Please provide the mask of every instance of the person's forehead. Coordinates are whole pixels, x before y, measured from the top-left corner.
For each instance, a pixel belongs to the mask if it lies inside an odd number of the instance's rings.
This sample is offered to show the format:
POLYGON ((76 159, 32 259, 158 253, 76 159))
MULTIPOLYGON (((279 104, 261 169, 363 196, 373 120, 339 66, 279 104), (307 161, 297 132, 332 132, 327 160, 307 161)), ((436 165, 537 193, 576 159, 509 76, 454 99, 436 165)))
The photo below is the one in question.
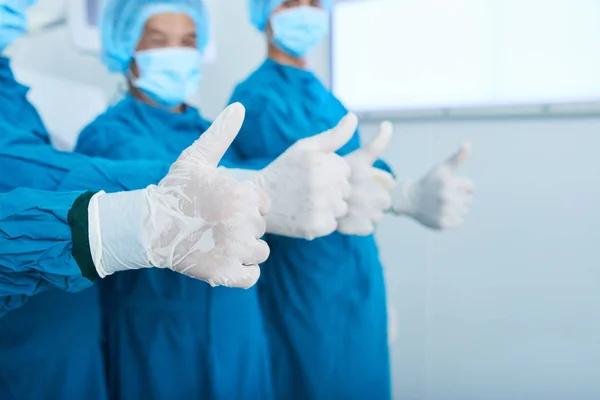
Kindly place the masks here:
POLYGON ((190 30, 191 29, 195 29, 195 23, 192 17, 184 13, 168 12, 170 13, 163 13, 155 15, 151 17, 147 20, 145 25, 146 29, 167 30, 176 30, 178 31, 184 29, 190 30))

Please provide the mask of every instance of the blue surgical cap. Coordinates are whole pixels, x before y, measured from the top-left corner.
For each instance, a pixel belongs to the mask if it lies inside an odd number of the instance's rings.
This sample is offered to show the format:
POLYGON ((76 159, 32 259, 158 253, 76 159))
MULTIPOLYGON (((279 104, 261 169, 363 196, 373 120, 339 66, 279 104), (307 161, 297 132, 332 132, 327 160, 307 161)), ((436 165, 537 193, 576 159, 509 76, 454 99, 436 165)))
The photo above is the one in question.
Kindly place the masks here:
POLYGON ((9 8, 10 9, 16 12, 20 12, 24 13, 26 12, 26 8, 33 5, 33 4, 37 2, 37 0, 0 0, 0 6, 9 8))
POLYGON ((0 6, 8 6, 12 8, 19 9, 23 9, 27 7, 32 5, 38 1, 36 0, 0 0, 0 6))
POLYGON ((202 0, 107 0, 100 22, 102 48, 101 53, 102 62, 108 67, 109 71, 125 73, 128 69, 138 43, 142 35, 145 24, 153 16, 164 13, 184 13, 194 20, 196 28, 198 49, 202 54, 208 44, 209 38, 209 22, 208 13, 202 0))
MULTIPOLYGON (((248 4, 251 22, 255 27, 261 31, 264 31, 267 25, 270 16, 275 9, 285 2, 285 0, 248 0, 248 4)), ((334 0, 321 0, 321 4, 325 10, 330 11, 334 0)))

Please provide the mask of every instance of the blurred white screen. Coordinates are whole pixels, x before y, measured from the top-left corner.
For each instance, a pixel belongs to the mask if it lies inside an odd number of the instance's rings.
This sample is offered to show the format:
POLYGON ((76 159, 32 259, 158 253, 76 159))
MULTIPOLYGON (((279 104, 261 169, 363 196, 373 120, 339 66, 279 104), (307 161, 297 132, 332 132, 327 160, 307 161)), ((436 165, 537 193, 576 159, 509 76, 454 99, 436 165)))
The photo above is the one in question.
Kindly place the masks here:
POLYGON ((69 0, 68 17, 68 21, 69 29, 74 46, 80 51, 93 53, 96 54, 100 52, 100 36, 98 28, 98 22, 101 8, 103 4, 103 0, 69 0))
POLYGON ((332 82, 334 91, 348 107, 356 111, 369 111, 556 103, 600 101, 600 0, 350 0, 336 5, 333 18, 332 39, 332 82))

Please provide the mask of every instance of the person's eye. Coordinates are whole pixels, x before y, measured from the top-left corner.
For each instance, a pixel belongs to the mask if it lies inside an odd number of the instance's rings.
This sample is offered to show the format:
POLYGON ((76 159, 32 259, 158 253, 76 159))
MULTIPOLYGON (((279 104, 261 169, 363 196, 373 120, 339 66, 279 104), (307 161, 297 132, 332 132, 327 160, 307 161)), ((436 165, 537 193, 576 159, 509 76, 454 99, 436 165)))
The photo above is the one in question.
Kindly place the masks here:
POLYGON ((195 37, 191 37, 187 38, 184 38, 182 42, 182 46, 185 47, 190 47, 192 48, 197 47, 197 41, 195 37))
POLYGON ((154 47, 166 46, 168 43, 167 39, 162 35, 150 35, 147 39, 146 41, 147 45, 154 47))

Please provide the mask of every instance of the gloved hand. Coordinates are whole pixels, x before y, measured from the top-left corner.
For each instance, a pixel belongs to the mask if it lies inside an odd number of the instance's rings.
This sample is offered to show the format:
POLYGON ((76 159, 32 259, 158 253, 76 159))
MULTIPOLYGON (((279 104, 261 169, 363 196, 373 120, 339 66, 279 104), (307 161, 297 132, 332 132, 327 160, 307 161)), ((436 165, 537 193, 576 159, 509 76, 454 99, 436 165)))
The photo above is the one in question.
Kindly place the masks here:
POLYGON ((374 232, 376 222, 380 221, 384 213, 392 206, 391 191, 395 185, 394 177, 386 171, 373 167, 373 163, 378 159, 388 146, 392 135, 393 127, 390 122, 384 122, 380 126, 377 136, 367 145, 345 157, 352 170, 350 181, 352 188, 352 194, 348 201, 349 207, 348 214, 338 220, 338 231, 345 234, 354 235, 368 235, 374 232))
POLYGON ((149 267, 168 268, 185 275, 205 281, 212 285, 247 288, 255 284, 261 274, 258 265, 268 259, 269 247, 260 237, 264 236, 266 226, 263 216, 269 209, 269 199, 265 193, 248 182, 239 183, 217 171, 217 165, 237 134, 244 120, 245 109, 237 102, 221 113, 214 123, 193 145, 186 149, 172 166, 167 176, 156 186, 137 191, 95 195, 89 204, 90 244, 93 260, 99 275, 103 277, 119 271, 149 267))
POLYGON ((456 170, 469 156, 471 149, 470 143, 466 143, 461 146, 460 150, 446 161, 437 166, 417 182, 407 182, 397 187, 393 194, 393 200, 392 211, 398 214, 404 214, 410 216, 428 227, 435 229, 443 229, 456 227, 462 224, 473 196, 474 186, 473 182, 469 179, 456 175, 456 170))
POLYGON ((337 219, 345 215, 348 211, 347 199, 350 195, 351 188, 348 180, 350 176, 351 170, 347 162, 335 152, 350 140, 356 130, 358 122, 357 117, 350 113, 342 119, 338 125, 329 131, 298 141, 264 169, 259 171, 252 171, 233 169, 224 169, 224 172, 239 179, 247 179, 266 191, 272 202, 271 209, 265 218, 267 222, 267 232, 290 237, 312 239, 330 234, 337 229, 337 219))

